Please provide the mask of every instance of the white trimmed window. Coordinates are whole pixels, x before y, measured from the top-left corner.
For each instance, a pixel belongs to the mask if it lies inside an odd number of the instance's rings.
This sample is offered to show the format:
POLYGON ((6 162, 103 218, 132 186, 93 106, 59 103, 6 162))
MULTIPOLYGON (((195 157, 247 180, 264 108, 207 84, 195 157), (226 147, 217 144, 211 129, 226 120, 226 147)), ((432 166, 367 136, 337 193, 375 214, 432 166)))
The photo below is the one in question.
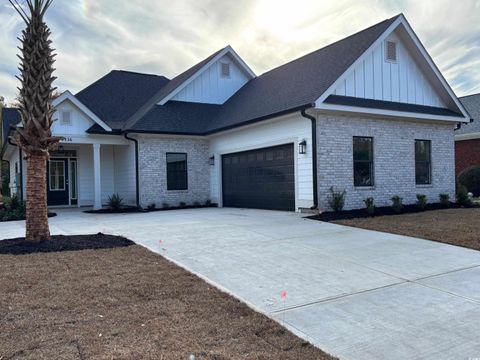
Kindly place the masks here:
POLYGON ((62 126, 63 125, 70 125, 72 124, 71 117, 71 111, 61 111, 60 117, 62 126))
POLYGON ((397 62, 397 44, 396 42, 387 40, 386 42, 385 40, 385 60, 389 62, 397 62))
POLYGON ((228 63, 221 63, 221 77, 224 78, 230 78, 230 64, 228 63))

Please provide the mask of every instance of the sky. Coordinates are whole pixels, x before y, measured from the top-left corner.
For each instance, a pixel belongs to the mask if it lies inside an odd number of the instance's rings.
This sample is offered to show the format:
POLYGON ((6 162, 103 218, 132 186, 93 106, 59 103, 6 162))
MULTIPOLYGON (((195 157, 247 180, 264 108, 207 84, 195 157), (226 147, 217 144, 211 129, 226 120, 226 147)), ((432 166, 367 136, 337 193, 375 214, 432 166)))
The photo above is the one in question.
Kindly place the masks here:
MULTIPOLYGON (((171 78, 228 44, 232 46, 257 75, 388 18, 403 13, 458 97, 480 92, 480 0, 356 0, 180 0, 127 0, 55 0, 45 18, 52 31, 53 45, 57 52, 56 71, 57 80, 55 84, 61 91, 67 90, 76 93, 113 69, 120 69, 162 75, 171 78)), ((24 24, 7 0, 0 0, 0 95, 11 101, 17 92, 18 38, 24 24)))

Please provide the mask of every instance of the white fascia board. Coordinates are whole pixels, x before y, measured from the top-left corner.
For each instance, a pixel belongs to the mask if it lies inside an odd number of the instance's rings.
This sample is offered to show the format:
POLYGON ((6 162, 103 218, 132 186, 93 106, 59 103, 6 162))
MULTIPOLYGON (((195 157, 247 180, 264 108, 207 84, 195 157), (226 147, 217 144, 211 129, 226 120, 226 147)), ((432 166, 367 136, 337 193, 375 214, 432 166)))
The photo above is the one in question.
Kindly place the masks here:
POLYGON ((158 102, 157 105, 163 105, 176 95, 205 71, 213 64, 220 59, 225 55, 226 55, 228 52, 247 74, 251 79, 255 78, 256 76, 255 74, 248 66, 233 49, 230 45, 229 45, 207 63, 189 78, 186 80, 173 91, 158 102))
POLYGON ((480 132, 474 132, 476 133, 461 134, 455 135, 455 141, 471 140, 478 139, 480 138, 480 132))
POLYGON ((348 73, 367 57, 373 49, 380 45, 400 24, 402 24, 413 42, 424 58, 431 69, 434 73, 457 107, 465 118, 460 122, 469 122, 470 120, 468 113, 458 99, 451 88, 446 81, 443 76, 434 63, 427 51, 423 46, 403 14, 397 18, 371 46, 336 80, 319 98, 316 102, 318 104, 322 104, 327 97, 333 93, 334 89, 338 87, 340 82, 347 73, 348 73))
POLYGON ((413 119, 435 121, 443 121, 455 123, 469 123, 469 120, 462 117, 447 116, 439 115, 426 114, 414 112, 395 111, 393 110, 370 108, 350 106, 322 103, 316 106, 316 109, 331 112, 338 112, 343 113, 369 115, 377 117, 389 117, 409 120, 413 119))
POLYGON ((112 131, 112 129, 86 106, 79 100, 68 90, 63 92, 60 96, 53 100, 52 105, 55 107, 67 100, 71 102, 87 115, 90 118, 96 123, 101 126, 104 130, 108 131, 112 131))

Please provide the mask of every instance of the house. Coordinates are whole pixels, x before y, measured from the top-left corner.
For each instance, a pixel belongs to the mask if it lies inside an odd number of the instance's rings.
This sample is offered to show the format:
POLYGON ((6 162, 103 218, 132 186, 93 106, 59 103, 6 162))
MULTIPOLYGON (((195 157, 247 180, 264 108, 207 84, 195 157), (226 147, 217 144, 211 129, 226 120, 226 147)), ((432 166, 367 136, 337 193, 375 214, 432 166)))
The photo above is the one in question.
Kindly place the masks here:
MULTIPOLYGON (((389 205, 392 195, 402 196, 405 203, 414 203, 417 192, 425 194, 434 202, 442 191, 453 197, 455 188, 454 129, 457 124, 469 122, 470 117, 424 48, 404 16, 400 14, 325 47, 257 76, 229 45, 174 78, 123 71, 112 71, 75 95, 67 91, 53 101, 56 109, 53 133, 64 138, 59 149, 51 154, 48 169, 48 200, 50 205, 101 207, 112 193, 118 193, 129 203, 143 206, 211 201, 223 206, 287 210, 313 208, 328 209, 329 188, 347 191, 345 209, 362 208, 364 198, 373 197, 377 205, 389 205)), ((7 142, 1 154, 12 166, 12 190, 22 193, 27 174, 18 148, 7 142)))
POLYGON ((468 124, 462 124, 455 132, 456 177, 458 178, 462 172, 476 166, 480 166, 480 93, 462 97, 461 96, 460 100, 474 121, 468 124))

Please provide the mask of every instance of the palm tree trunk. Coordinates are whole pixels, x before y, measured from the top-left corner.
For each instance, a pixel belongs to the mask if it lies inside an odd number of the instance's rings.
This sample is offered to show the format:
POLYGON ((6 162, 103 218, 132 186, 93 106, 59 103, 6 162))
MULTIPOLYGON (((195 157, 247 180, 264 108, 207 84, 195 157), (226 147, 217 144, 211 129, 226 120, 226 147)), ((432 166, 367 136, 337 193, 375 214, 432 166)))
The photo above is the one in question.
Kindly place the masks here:
POLYGON ((27 161, 27 173, 26 196, 26 239, 28 242, 37 243, 51 239, 48 223, 47 194, 46 185, 46 154, 33 153, 28 156, 27 161))

